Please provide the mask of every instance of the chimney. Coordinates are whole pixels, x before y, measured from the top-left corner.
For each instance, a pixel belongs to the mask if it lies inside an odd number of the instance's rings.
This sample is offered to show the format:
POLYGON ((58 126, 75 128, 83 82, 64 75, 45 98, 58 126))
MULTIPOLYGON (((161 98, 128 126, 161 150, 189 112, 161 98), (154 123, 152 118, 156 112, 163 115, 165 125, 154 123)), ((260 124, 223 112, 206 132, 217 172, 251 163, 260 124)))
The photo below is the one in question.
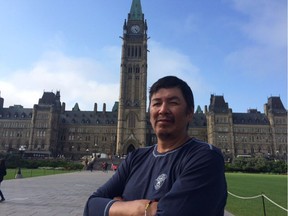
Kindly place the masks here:
POLYGON ((66 105, 63 101, 62 104, 61 109, 61 113, 64 113, 65 111, 66 105))
POLYGON ((97 103, 94 103, 94 112, 97 112, 97 103))
POLYGON ((103 112, 105 115, 106 111, 106 103, 103 103, 103 112))
POLYGON ((0 109, 3 108, 4 104, 4 97, 3 99, 0 95, 0 109))

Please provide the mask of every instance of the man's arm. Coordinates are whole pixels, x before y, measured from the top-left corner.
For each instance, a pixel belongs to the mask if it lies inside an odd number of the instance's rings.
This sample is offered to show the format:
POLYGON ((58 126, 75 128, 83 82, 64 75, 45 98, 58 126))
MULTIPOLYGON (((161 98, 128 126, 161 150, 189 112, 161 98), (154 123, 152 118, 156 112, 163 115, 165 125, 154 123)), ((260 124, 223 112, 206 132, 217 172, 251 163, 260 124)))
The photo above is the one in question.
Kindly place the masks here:
POLYGON ((105 216, 109 215, 109 209, 114 202, 116 202, 117 201, 112 199, 115 197, 121 197, 125 186, 126 178, 128 172, 127 169, 127 162, 126 160, 121 163, 121 164, 118 169, 110 179, 95 192, 90 196, 85 206, 84 211, 84 216, 105 216))
POLYGON ((109 216, 140 216, 145 215, 145 212, 146 206, 149 202, 149 200, 145 199, 140 199, 142 200, 126 201, 120 201, 114 202, 110 208, 109 212, 109 216))

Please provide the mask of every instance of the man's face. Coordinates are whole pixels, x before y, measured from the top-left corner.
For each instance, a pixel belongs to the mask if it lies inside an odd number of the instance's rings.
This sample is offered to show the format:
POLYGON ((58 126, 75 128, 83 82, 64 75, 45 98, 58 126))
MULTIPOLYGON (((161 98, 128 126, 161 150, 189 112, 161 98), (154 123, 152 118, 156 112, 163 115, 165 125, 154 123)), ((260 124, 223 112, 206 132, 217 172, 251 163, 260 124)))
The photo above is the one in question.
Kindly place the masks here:
POLYGON ((150 121, 153 128, 156 134, 160 139, 171 138, 176 138, 181 135, 186 134, 187 130, 187 125, 191 120, 193 115, 193 111, 190 113, 187 112, 187 105, 185 100, 180 89, 176 87, 172 88, 165 88, 159 89, 156 93, 152 95, 150 105, 150 121))

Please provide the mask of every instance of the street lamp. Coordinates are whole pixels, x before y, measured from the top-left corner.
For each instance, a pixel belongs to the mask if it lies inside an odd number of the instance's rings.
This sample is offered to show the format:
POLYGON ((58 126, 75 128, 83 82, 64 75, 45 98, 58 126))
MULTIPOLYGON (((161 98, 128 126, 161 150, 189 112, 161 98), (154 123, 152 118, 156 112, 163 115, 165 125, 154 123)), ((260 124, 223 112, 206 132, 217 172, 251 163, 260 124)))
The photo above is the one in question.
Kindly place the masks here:
POLYGON ((86 150, 86 157, 88 157, 89 151, 88 147, 86 150))
POLYGON ((74 145, 72 145, 71 150, 71 160, 74 160, 74 145))
POLYGON ((15 177, 16 179, 19 178, 23 178, 23 176, 21 170, 21 160, 26 149, 25 150, 25 146, 21 145, 18 150, 19 150, 20 156, 18 167, 18 171, 15 177))

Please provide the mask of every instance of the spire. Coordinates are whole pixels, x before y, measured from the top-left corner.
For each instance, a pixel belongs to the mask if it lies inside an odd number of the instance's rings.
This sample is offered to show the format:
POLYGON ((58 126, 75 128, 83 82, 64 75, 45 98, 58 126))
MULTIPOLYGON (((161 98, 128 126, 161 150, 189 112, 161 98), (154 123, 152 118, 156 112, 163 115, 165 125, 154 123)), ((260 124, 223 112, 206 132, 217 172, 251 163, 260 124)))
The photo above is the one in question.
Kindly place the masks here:
POLYGON ((131 20, 143 20, 143 15, 142 11, 141 2, 140 0, 133 0, 132 3, 130 11, 129 18, 131 20))

